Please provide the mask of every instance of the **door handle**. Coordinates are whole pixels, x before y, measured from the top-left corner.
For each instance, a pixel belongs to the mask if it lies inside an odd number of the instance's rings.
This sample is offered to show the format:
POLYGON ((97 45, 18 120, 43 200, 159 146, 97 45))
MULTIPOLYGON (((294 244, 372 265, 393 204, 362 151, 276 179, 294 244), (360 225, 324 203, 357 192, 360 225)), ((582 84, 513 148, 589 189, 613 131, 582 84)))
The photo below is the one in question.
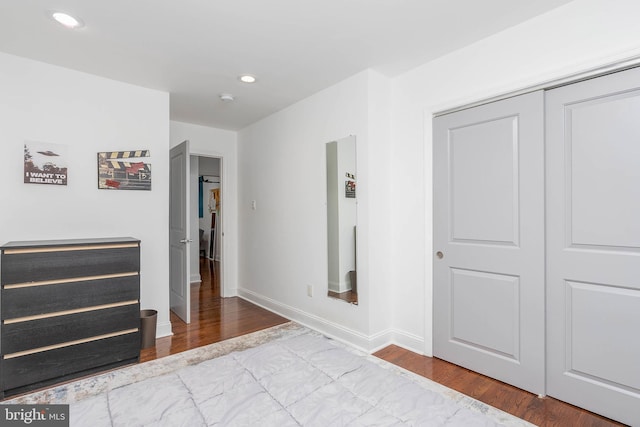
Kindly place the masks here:
POLYGON ((184 244, 192 242, 192 239, 181 239, 179 242, 184 244))
POLYGON ((442 259, 444 256, 443 252, 439 251, 436 252, 436 256, 438 259, 442 259))

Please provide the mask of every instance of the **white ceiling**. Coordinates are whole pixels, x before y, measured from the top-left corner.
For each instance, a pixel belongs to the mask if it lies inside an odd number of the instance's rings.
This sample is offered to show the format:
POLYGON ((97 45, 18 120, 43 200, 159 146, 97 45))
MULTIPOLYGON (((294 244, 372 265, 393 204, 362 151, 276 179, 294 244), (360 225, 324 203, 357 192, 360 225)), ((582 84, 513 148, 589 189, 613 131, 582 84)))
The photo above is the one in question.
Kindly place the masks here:
POLYGON ((392 77, 437 57, 524 21, 566 3, 571 0, 209 0, 0 0, 0 51, 171 93, 171 119, 233 130, 237 130, 362 70, 372 68, 392 77), (74 31, 63 28, 45 15, 47 10, 64 11, 82 19, 86 27, 74 31), (243 72, 258 76, 258 83, 251 85, 242 84, 236 78, 243 72), (231 103, 224 103, 217 97, 221 93, 232 93, 237 99, 231 103))

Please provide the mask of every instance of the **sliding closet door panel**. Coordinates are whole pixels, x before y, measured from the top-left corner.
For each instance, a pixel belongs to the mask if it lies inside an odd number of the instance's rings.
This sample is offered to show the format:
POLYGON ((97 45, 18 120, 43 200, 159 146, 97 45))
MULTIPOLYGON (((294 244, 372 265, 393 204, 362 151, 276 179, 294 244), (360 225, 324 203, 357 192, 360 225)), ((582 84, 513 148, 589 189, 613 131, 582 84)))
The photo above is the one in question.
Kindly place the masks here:
POLYGON ((544 192, 543 93, 536 92, 439 117, 434 120, 434 352, 436 356, 535 393, 544 394, 544 192))
POLYGON ((634 69, 548 91, 546 101, 547 127, 547 274, 548 394, 622 422, 633 424, 640 420, 640 90, 640 70, 634 69))

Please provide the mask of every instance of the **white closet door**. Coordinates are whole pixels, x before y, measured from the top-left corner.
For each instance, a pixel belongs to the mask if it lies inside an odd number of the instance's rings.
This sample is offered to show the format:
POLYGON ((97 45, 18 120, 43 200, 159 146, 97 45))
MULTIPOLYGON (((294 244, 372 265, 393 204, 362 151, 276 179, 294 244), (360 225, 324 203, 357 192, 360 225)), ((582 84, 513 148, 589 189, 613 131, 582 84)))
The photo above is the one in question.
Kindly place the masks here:
POLYGON ((549 395, 620 421, 634 425, 640 424, 640 70, 635 69, 550 90, 546 97, 547 233, 547 329, 548 362, 547 377, 549 395))
POLYGON ((543 93, 536 92, 434 118, 434 354, 438 357, 538 394, 544 394, 544 154, 543 93))

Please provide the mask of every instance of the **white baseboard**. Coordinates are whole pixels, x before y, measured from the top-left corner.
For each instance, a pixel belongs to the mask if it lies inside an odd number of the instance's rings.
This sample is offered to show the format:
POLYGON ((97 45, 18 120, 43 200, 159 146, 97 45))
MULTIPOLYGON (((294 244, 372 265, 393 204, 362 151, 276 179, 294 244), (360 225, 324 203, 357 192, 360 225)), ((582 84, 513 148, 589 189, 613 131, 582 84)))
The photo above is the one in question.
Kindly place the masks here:
POLYGON ((333 292, 340 293, 346 292, 351 290, 351 283, 349 282, 344 282, 336 283, 338 282, 329 281, 328 284, 328 290, 333 292))
POLYGON ((279 302, 246 289, 238 288, 238 296, 255 304, 324 334, 335 339, 346 343, 366 352, 369 352, 369 339, 366 335, 325 319, 279 302))
POLYGON ((411 351, 419 354, 428 356, 432 358, 432 354, 425 354, 425 343, 424 338, 408 332, 396 329, 394 331, 394 344, 411 351))
POLYGON ((191 274, 190 279, 190 283, 201 283, 202 281, 200 274, 199 273, 197 274, 191 274))
POLYGON ((419 354, 424 354, 424 340, 418 336, 391 328, 376 334, 369 336, 336 323, 274 300, 243 288, 238 288, 238 296, 255 304, 324 334, 325 335, 348 344, 368 353, 372 353, 392 344, 402 347, 419 354))
POLYGON ((425 345, 423 338, 405 331, 399 330, 394 328, 390 328, 372 336, 372 353, 377 351, 391 344, 398 346, 421 355, 425 355, 424 349, 425 345))
POLYGON ((329 281, 328 284, 328 290, 334 292, 340 292, 340 287, 339 283, 333 281, 329 281))
POLYGON ((168 322, 157 323, 156 334, 156 338, 160 338, 173 335, 172 330, 172 326, 170 321, 166 321, 168 322))

